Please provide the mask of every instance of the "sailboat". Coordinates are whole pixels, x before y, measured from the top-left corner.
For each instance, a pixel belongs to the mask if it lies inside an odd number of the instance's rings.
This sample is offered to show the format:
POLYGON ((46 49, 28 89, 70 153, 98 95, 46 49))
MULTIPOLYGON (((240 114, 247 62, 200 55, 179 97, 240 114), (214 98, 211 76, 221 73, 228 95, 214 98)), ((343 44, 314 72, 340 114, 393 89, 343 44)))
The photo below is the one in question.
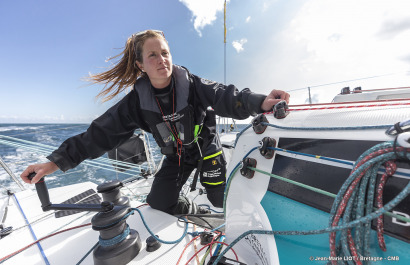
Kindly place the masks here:
POLYGON ((192 200, 213 210, 212 214, 173 216, 153 209, 143 202, 144 194, 148 193, 152 175, 127 181, 112 181, 98 185, 91 181, 47 190, 46 180, 34 190, 25 190, 4 195, 0 199, 1 234, 0 245, 1 252, 0 263, 7 264, 309 264, 383 264, 389 261, 399 264, 407 264, 409 259, 410 221, 409 197, 410 191, 410 110, 409 87, 385 90, 364 91, 343 91, 330 103, 287 106, 284 102, 276 105, 272 112, 262 114, 254 118, 246 128, 237 134, 235 140, 226 140, 224 151, 230 158, 227 170, 227 184, 223 209, 212 209, 201 188, 189 193, 189 182, 183 192, 192 200))

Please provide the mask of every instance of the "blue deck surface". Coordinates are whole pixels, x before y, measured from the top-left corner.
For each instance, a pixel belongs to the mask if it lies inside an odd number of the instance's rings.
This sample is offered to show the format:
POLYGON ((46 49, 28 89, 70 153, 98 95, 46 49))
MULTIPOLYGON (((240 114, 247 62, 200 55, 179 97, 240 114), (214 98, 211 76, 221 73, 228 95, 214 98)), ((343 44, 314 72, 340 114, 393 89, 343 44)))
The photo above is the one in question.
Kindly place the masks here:
MULTIPOLYGON (((322 229, 328 227, 329 218, 329 214, 325 212, 268 191, 265 195, 261 203, 267 214, 273 230, 276 231, 295 230, 299 231, 306 230, 313 230, 322 229)), ((292 264, 327 264, 327 260, 317 260, 323 258, 328 258, 330 254, 329 245, 329 234, 312 235, 288 236, 275 235, 275 238, 278 250, 280 263, 283 265, 292 264)), ((371 235, 372 239, 371 250, 371 259, 382 259, 377 261, 373 261, 369 264, 384 264, 399 265, 410 264, 410 244, 385 235, 385 239, 387 252, 381 251, 378 246, 376 232, 372 231, 371 235)))

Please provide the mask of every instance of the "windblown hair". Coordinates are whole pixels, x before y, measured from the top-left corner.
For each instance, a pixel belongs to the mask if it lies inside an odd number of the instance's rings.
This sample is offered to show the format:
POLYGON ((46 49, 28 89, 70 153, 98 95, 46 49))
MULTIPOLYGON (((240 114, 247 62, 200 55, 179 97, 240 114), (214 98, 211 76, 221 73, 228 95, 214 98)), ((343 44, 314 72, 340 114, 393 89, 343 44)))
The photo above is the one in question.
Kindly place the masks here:
POLYGON ((137 33, 128 38, 124 49, 121 53, 108 59, 108 61, 119 58, 110 69, 104 72, 96 74, 91 74, 85 79, 90 82, 95 83, 105 84, 103 90, 95 98, 102 98, 103 102, 110 100, 123 91, 134 84, 138 78, 147 75, 137 66, 136 61, 142 63, 142 49, 145 42, 148 38, 159 38, 167 41, 162 34, 156 31, 149 30, 137 33))

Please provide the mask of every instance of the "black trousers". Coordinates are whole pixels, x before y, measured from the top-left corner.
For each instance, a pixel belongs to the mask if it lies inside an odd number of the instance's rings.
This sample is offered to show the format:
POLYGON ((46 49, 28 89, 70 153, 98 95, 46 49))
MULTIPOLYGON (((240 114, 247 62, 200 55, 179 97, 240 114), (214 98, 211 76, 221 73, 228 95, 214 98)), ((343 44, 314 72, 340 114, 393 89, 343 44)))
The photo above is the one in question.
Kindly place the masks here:
MULTIPOLYGON (((196 165, 184 164, 182 171, 177 161, 174 161, 165 157, 162 167, 155 176, 150 192, 147 197, 147 202, 152 208, 166 212, 170 214, 179 214, 177 207, 180 191, 192 172, 196 167, 196 165), (178 177, 180 170, 182 174, 178 177)), ((225 183, 211 187, 204 185, 207 192, 207 197, 213 206, 222 208, 223 206, 224 191, 225 187, 225 183)))

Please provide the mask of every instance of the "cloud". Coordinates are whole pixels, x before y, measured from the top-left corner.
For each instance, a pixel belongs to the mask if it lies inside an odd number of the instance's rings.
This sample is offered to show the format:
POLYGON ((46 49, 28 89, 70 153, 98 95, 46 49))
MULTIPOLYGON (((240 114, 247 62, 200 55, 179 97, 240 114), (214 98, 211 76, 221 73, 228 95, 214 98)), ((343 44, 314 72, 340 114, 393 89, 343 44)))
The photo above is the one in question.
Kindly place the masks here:
POLYGON ((200 36, 202 36, 201 30, 206 26, 211 24, 216 20, 217 12, 223 12, 224 8, 224 0, 209 0, 205 1, 195 0, 178 0, 182 3, 192 12, 192 20, 194 24, 194 27, 200 36))
POLYGON ((381 28, 378 35, 382 38, 393 38, 398 35, 406 31, 410 31, 410 17, 408 16, 406 17, 398 17, 392 18, 383 22, 381 26, 381 28))
POLYGON ((232 44, 232 45, 238 53, 243 51, 244 50, 243 46, 246 42, 247 44, 247 40, 246 38, 242 38, 242 39, 238 41, 238 40, 233 41, 232 44))
MULTIPOLYGON (((273 88, 291 91, 291 104, 303 104, 308 96, 307 87, 311 87, 314 102, 330 102, 342 87, 349 86, 353 88, 360 85, 364 89, 373 89, 391 87, 409 86, 410 76, 403 73, 410 70, 410 54, 407 46, 410 42, 409 17, 410 1, 406 0, 389 1, 375 0, 347 0, 343 1, 335 0, 309 0, 302 5, 296 6, 284 20, 278 20, 284 25, 281 29, 264 27, 264 39, 253 36, 252 43, 258 43, 258 47, 262 52, 256 52, 249 48, 248 54, 253 57, 247 61, 247 70, 253 81, 251 89, 256 92, 265 93, 269 89, 273 88), (377 78, 369 78, 374 76, 381 76, 377 78)), ((250 82, 240 75, 236 75, 236 79, 248 86, 250 82)), ((275 20, 263 21, 268 25, 273 24, 275 20)), ((252 21, 256 27, 258 21, 252 21)))
POLYGON ((250 19, 251 21, 251 16, 248 16, 245 21, 247 23, 249 23, 250 19))

